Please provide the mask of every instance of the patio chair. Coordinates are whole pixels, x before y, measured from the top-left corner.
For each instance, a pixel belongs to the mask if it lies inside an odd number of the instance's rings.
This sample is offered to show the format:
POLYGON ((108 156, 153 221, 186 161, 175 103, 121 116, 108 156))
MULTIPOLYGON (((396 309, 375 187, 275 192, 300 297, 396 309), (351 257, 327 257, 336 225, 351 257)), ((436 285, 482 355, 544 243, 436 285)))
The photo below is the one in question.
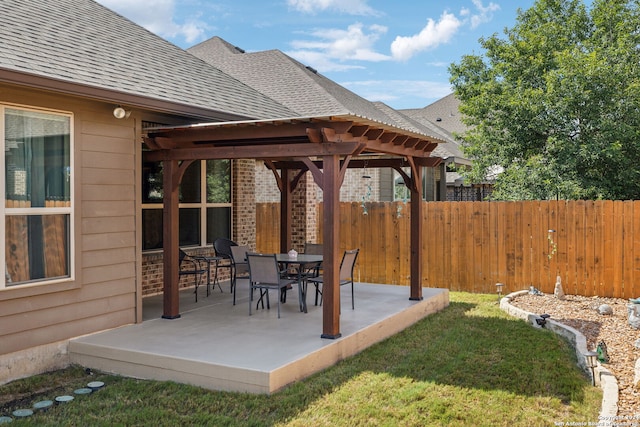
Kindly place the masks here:
POLYGON ((253 291, 257 289, 260 293, 260 297, 256 303, 256 309, 261 301, 263 305, 265 297, 267 302, 267 309, 270 309, 269 294, 269 290, 276 290, 278 293, 278 318, 280 318, 280 305, 281 301, 280 294, 290 285, 297 282, 297 280, 282 277, 275 254, 264 255, 266 254, 247 253, 247 259, 249 270, 250 291, 249 314, 251 315, 252 311, 253 297, 253 291))
POLYGON ((305 243, 304 252, 306 254, 319 255, 323 255, 323 246, 322 244, 307 242, 305 243))
POLYGON ((199 261, 195 258, 190 256, 185 252, 181 249, 179 249, 179 276, 184 276, 193 275, 195 278, 195 301, 198 302, 198 288, 202 280, 203 275, 207 273, 207 269, 201 266, 199 261))
POLYGON ((230 246, 231 254, 231 261, 233 266, 232 277, 232 284, 231 286, 233 294, 233 305, 237 304, 236 303, 236 295, 237 279, 239 275, 243 277, 249 277, 249 269, 247 260, 246 256, 250 249, 248 246, 241 246, 238 245, 234 246, 230 246))
MULTIPOLYGON (((323 255, 323 245, 318 243, 305 242, 304 252, 305 254, 316 255, 323 255)), ((316 277, 320 276, 321 272, 321 263, 304 272, 305 276, 309 278, 310 277, 316 277)))
MULTIPOLYGON (((351 286, 352 308, 353 310, 355 308, 354 303, 354 268, 359 251, 359 249, 352 250, 348 250, 344 252, 340 266, 339 277, 339 285, 342 286, 350 284, 351 286)), ((320 296, 320 306, 322 303, 322 296, 323 276, 309 278, 308 281, 315 285, 316 290, 315 305, 318 305, 318 296, 320 296)))
POLYGON ((230 292, 233 292, 233 287, 234 283, 232 279, 234 270, 233 259, 231 251, 231 246, 237 246, 238 244, 230 239, 224 238, 217 238, 213 244, 216 256, 218 256, 229 261, 227 264, 220 264, 218 268, 225 268, 229 269, 230 283, 230 292))

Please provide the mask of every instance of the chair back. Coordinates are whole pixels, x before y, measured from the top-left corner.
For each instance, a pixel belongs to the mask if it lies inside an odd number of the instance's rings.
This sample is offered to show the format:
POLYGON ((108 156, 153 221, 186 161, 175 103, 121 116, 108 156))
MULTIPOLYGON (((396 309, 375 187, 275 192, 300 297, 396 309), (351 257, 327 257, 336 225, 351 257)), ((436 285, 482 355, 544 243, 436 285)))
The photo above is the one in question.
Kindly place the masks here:
POLYGON ((304 252, 305 254, 318 255, 323 255, 323 245, 321 244, 306 242, 305 245, 304 252))
POLYGON ((181 265, 184 260, 188 255, 181 249, 179 249, 179 265, 181 265))
POLYGON ((246 257, 249 267, 250 282, 253 283, 278 284, 280 280, 280 275, 275 254, 265 254, 247 253, 246 257))
POLYGON ((340 281, 353 281, 353 274, 354 268, 357 258, 360 249, 355 249, 353 250, 347 250, 343 255, 340 267, 340 275, 339 277, 340 281))
POLYGON ((231 247, 239 245, 235 242, 226 238, 219 238, 214 241, 213 245, 217 256, 222 257, 226 259, 232 259, 231 247))
POLYGON ((249 251, 249 247, 242 245, 244 246, 235 245, 237 246, 232 246, 230 247, 232 259, 235 265, 236 264, 245 264, 247 263, 246 256, 249 251))

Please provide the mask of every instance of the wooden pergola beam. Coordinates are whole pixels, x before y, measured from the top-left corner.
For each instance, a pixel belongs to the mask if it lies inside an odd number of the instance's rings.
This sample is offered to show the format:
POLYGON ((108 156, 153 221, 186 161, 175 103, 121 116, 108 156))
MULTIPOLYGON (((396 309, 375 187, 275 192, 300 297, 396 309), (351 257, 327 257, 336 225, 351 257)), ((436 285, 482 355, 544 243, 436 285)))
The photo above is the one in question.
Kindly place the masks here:
MULTIPOLYGON (((403 158, 377 158, 367 159, 358 158, 350 160, 347 168, 362 168, 366 167, 375 168, 379 168, 386 167, 396 169, 410 166, 409 162, 403 158)), ((294 160, 288 161, 273 161, 272 164, 274 168, 279 169, 286 168, 294 170, 307 169, 308 171, 308 163, 312 162, 317 168, 322 169, 323 161, 313 161, 309 160, 307 162, 294 160)), ((425 158, 421 157, 414 160, 417 165, 427 167, 437 167, 442 161, 442 159, 438 157, 431 157, 425 158)))
POLYGON ((318 144, 308 143, 294 144, 274 144, 259 146, 243 146, 211 147, 206 146, 186 148, 178 148, 171 150, 148 151, 143 153, 144 161, 186 160, 201 159, 206 160, 219 159, 243 159, 247 158, 266 159, 280 159, 290 157, 305 157, 323 155, 335 155, 346 156, 358 150, 362 143, 357 142, 346 142, 338 144, 328 143, 318 144))

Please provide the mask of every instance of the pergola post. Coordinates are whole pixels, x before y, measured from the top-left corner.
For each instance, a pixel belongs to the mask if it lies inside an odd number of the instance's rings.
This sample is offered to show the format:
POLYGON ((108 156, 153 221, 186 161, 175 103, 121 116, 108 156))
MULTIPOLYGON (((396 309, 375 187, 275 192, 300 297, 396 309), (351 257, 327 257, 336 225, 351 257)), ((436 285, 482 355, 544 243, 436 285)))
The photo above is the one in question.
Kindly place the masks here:
POLYGON ((411 200, 410 205, 410 245, 411 249, 410 270, 410 300, 423 300, 422 287, 423 268, 422 264, 423 252, 422 238, 423 234, 423 223, 422 219, 423 213, 422 186, 423 167, 414 165, 412 169, 411 200))
POLYGON ((163 163, 163 188, 164 192, 163 203, 163 311, 162 318, 171 319, 175 319, 180 317, 179 310, 179 266, 176 261, 179 257, 179 229, 177 226, 179 219, 178 186, 180 182, 174 182, 175 173, 178 168, 178 161, 170 160, 163 163))
POLYGON ((180 317, 179 308, 179 225, 179 185, 185 170, 194 160, 187 160, 180 162, 176 160, 164 160, 163 165, 163 281, 163 313, 162 318, 169 319, 175 319, 180 317))
POLYGON ((281 171, 281 188, 280 195, 281 193, 280 210, 280 253, 286 253, 291 249, 292 237, 291 225, 292 203, 292 184, 289 178, 289 169, 284 167, 281 171))
POLYGON ((323 283, 323 329, 322 338, 336 339, 341 336, 339 319, 340 313, 339 265, 340 264, 339 249, 339 193, 341 181, 340 160, 338 155, 328 155, 323 157, 322 187, 323 191, 323 283))

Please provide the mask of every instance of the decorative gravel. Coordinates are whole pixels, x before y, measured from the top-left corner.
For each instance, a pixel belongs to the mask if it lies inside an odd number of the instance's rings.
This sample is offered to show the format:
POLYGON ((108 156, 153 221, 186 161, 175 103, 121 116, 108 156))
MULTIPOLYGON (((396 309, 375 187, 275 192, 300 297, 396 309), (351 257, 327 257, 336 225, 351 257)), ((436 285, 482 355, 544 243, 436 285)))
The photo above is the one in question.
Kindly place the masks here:
POLYGON ((575 328, 585 335, 588 349, 595 351, 598 344, 602 341, 606 344, 609 360, 604 366, 616 377, 619 388, 618 405, 618 416, 630 416, 634 419, 640 419, 640 389, 634 387, 634 373, 636 361, 640 356, 640 350, 633 345, 640 337, 640 331, 631 327, 628 323, 627 305, 630 304, 628 300, 613 298, 566 295, 563 301, 550 294, 538 295, 525 294, 518 296, 511 300, 511 305, 535 314, 547 313, 554 320, 575 328), (598 308, 605 303, 613 309, 612 315, 603 315, 598 312, 598 308))

